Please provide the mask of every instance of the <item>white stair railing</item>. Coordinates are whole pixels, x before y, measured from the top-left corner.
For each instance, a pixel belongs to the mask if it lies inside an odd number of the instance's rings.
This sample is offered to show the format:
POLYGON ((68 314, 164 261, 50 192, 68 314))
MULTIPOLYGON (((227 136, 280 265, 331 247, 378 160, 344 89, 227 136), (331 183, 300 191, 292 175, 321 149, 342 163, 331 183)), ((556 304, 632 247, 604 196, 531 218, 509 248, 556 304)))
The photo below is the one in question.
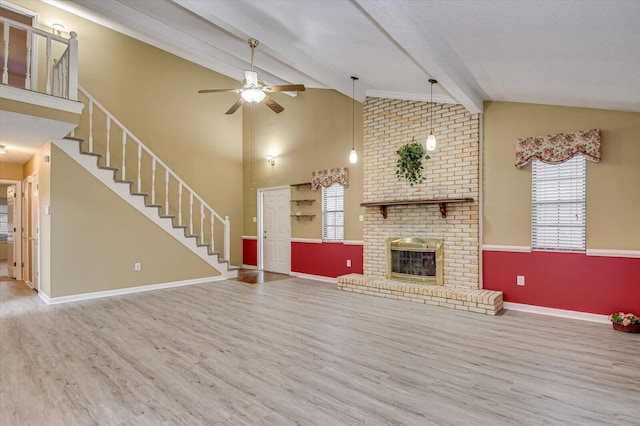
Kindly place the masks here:
POLYGON ((222 259, 229 260, 230 250, 230 222, 228 216, 222 217, 212 208, 188 185, 101 104, 82 87, 77 88, 87 98, 88 106, 88 146, 89 152, 95 152, 94 147, 96 140, 94 133, 98 127, 95 115, 96 110, 101 111, 106 118, 105 133, 105 159, 107 167, 111 167, 111 152, 114 148, 111 139, 112 127, 116 126, 122 134, 121 150, 122 154, 122 159, 120 171, 120 179, 124 181, 129 180, 135 185, 136 193, 142 193, 143 178, 150 179, 150 200, 152 205, 156 205, 156 174, 164 172, 164 185, 160 184, 160 191, 164 191, 164 204, 161 209, 165 215, 169 216, 170 206, 170 184, 171 178, 177 185, 177 214, 178 226, 182 226, 183 222, 182 212, 183 192, 189 197, 188 235, 194 235, 194 224, 198 226, 200 243, 204 242, 207 237, 211 251, 215 251, 215 241, 214 226, 217 221, 223 226, 223 242, 222 259), (135 149, 136 157, 127 168, 127 139, 136 143, 135 149), (151 159, 151 176, 145 176, 143 172, 143 153, 151 159), (205 234, 205 220, 208 215, 210 222, 210 230, 205 234), (201 208, 194 210, 194 202, 198 203, 201 208), (127 179, 127 172, 136 179, 127 179), (199 215, 194 222, 194 214, 199 215))
POLYGON ((16 21, 0 16, 0 22, 3 26, 3 47, 2 84, 8 85, 12 73, 18 74, 18 70, 9 69, 10 63, 9 58, 12 32, 17 41, 23 37, 16 37, 16 32, 26 32, 26 68, 24 78, 24 88, 33 91, 39 91, 33 74, 34 48, 39 40, 45 39, 45 61, 46 79, 44 87, 44 93, 72 100, 78 100, 78 47, 77 36, 76 32, 70 32, 70 38, 68 39, 16 21), (53 57, 55 51, 59 51, 62 47, 64 50, 58 58, 53 57))

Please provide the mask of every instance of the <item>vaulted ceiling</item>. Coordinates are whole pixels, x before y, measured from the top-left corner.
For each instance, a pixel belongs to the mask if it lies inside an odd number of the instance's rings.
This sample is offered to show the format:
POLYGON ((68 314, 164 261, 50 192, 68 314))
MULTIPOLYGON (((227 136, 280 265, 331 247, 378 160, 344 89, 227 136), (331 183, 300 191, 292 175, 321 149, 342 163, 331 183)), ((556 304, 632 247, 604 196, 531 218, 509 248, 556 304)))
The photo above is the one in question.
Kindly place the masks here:
POLYGON ((483 100, 493 100, 636 111, 640 111, 640 1, 630 0, 422 0, 74 0, 68 1, 44 0, 50 3, 110 27, 238 80, 242 80, 242 70, 249 68, 250 51, 246 41, 251 36, 260 41, 255 60, 260 78, 271 84, 302 83, 311 88, 331 88, 351 96, 351 75, 358 76, 356 99, 363 100, 367 96, 429 100, 429 77, 441 82, 434 87, 434 101, 459 102, 472 112, 481 112, 483 100))

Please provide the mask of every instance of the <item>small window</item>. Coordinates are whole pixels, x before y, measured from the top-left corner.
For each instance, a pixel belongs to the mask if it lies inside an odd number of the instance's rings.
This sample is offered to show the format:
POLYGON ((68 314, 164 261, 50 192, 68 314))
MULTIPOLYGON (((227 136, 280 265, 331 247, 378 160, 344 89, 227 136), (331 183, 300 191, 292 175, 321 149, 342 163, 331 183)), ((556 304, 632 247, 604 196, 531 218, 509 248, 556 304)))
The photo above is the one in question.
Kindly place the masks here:
POLYGON ((340 241, 344 240, 344 187, 339 184, 334 184, 328 188, 322 187, 322 194, 323 218, 323 240, 328 241, 340 241))
POLYGON ((532 248, 536 250, 585 251, 586 245, 586 165, 584 156, 578 155, 563 163, 554 165, 548 164, 538 160, 533 160, 532 171, 532 248))

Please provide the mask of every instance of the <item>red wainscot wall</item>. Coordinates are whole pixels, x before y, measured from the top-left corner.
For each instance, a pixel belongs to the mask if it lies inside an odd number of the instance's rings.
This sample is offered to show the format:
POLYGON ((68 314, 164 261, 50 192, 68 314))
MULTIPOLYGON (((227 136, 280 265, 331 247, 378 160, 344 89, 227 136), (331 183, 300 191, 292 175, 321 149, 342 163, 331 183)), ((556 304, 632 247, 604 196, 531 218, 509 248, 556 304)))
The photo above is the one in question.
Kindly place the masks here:
MULTIPOLYGON (((361 243, 323 242, 315 240, 311 242, 305 241, 291 241, 291 270, 292 274, 298 273, 332 278, 351 273, 363 274, 363 247, 361 243), (347 267, 347 260, 351 260, 351 267, 347 267)), ((243 238, 243 264, 257 266, 257 239, 243 238)))
POLYGON ((640 313, 640 258, 604 256, 591 256, 584 254, 534 251, 530 252, 518 252, 483 250, 483 289, 503 291, 504 302, 509 302, 575 311, 598 314, 608 314, 619 311, 640 313), (525 286, 516 286, 516 280, 517 275, 525 276, 525 286))

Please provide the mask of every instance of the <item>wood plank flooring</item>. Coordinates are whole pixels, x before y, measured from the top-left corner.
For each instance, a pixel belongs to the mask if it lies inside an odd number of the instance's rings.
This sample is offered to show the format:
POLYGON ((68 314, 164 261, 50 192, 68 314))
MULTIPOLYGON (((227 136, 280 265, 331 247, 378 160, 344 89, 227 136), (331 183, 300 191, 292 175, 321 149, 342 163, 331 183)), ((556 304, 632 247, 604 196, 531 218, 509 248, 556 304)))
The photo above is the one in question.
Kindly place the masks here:
POLYGON ((615 332, 607 325, 512 312, 493 317, 342 292, 333 285, 294 277, 265 284, 248 285, 227 281, 47 307, 22 282, 0 282, 0 425, 344 425, 640 425, 640 336, 615 332))

